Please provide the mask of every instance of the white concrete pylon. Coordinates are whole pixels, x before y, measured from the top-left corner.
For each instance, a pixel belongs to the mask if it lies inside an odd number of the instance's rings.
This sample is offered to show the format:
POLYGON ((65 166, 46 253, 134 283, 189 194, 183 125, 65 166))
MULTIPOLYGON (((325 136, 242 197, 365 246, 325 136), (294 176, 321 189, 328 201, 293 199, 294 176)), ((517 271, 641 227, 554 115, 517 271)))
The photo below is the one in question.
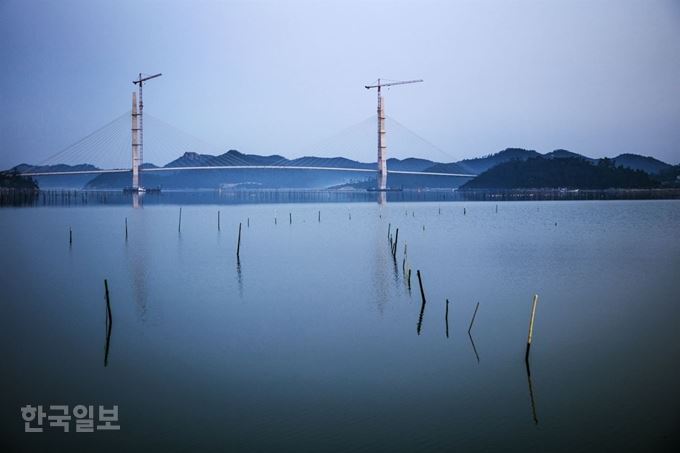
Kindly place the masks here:
POLYGON ((134 91, 132 94, 132 107, 131 120, 132 124, 131 128, 132 140, 132 190, 138 190, 140 186, 139 168, 140 164, 140 153, 138 116, 136 94, 134 91))
POLYGON ((377 113, 378 119, 378 154, 377 158, 378 172, 378 188, 381 190, 385 190, 387 186, 386 145, 385 115, 384 106, 384 98, 378 91, 378 109, 377 113))

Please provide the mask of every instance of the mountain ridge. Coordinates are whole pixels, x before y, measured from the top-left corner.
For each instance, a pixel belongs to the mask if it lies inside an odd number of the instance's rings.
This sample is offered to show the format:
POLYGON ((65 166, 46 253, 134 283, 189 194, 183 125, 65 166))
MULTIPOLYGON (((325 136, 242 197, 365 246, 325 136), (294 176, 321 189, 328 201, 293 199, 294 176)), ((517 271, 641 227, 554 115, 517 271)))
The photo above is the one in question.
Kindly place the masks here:
MULTIPOLYGON (((387 160, 388 169, 400 171, 470 174, 479 175, 501 164, 512 161, 524 161, 538 157, 550 160, 576 158, 594 165, 605 159, 617 167, 624 167, 654 175, 669 171, 673 166, 650 156, 626 153, 610 158, 595 159, 564 149, 558 149, 542 154, 534 150, 514 147, 484 156, 447 163, 412 157, 403 159, 391 158, 387 160)), ((203 177, 190 171, 191 175, 180 176, 180 172, 169 171, 163 175, 149 173, 144 176, 145 181, 164 186, 195 188, 213 188, 225 185, 258 185, 269 187, 274 183, 274 187, 285 182, 286 186, 298 187, 327 187, 349 184, 353 181, 369 179, 363 175, 347 173, 324 170, 325 175, 286 175, 281 175, 287 170, 260 171, 244 169, 238 174, 218 176, 212 171, 210 177, 203 171, 203 177), (267 182, 267 175, 275 180, 267 182)), ((376 168, 376 162, 362 162, 342 157, 327 157, 305 156, 293 159, 289 159, 277 154, 268 155, 248 154, 230 148, 227 152, 217 155, 186 152, 162 168, 201 167, 215 166, 224 167, 273 166, 354 168, 363 170, 376 168)), ((127 173, 117 174, 79 175, 70 179, 67 175, 36 177, 41 187, 66 187, 72 179, 74 188, 119 188, 129 186, 127 173)), ((66 165, 32 165, 24 163, 14 167, 11 171, 28 172, 42 172, 97 171, 97 167, 90 164, 66 165)), ((431 177, 431 182, 424 180, 425 176, 410 179, 394 175, 390 178, 394 183, 398 182, 407 186, 417 180, 418 187, 458 187, 458 183, 453 184, 431 177)), ((141 168, 157 168, 153 163, 145 163, 141 168)))

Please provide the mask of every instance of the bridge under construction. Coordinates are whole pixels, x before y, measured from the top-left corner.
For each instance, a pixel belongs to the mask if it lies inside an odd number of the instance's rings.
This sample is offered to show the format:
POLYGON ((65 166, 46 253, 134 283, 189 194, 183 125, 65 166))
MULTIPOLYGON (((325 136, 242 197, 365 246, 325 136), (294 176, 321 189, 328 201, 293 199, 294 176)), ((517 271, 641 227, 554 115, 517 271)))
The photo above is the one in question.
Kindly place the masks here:
POLYGON ((133 82, 137 87, 137 91, 132 93, 132 109, 127 113, 51 157, 51 161, 62 157, 69 153, 74 154, 73 149, 86 147, 82 143, 90 143, 90 155, 82 153, 81 159, 90 158, 91 154, 101 154, 101 148, 113 140, 99 137, 107 127, 126 115, 130 114, 131 126, 128 137, 130 145, 130 167, 110 168, 91 168, 71 170, 32 170, 21 173, 26 176, 73 175, 116 173, 131 173, 131 185, 124 190, 139 193, 146 191, 142 182, 144 173, 161 172, 217 170, 270 169, 319 171, 339 171, 376 174, 376 186, 373 190, 384 192, 390 190, 386 180, 388 174, 474 178, 476 174, 425 171, 391 170, 387 168, 386 122, 385 105, 382 89, 387 87, 424 82, 420 80, 396 81, 385 82, 380 79, 375 84, 365 85, 366 89, 377 89, 377 169, 361 168, 338 165, 319 165, 311 158, 298 159, 291 161, 286 159, 265 165, 242 164, 234 159, 224 162, 219 162, 207 165, 167 165, 162 167, 144 166, 144 118, 143 87, 145 83, 162 75, 161 73, 150 75, 140 73, 133 82))

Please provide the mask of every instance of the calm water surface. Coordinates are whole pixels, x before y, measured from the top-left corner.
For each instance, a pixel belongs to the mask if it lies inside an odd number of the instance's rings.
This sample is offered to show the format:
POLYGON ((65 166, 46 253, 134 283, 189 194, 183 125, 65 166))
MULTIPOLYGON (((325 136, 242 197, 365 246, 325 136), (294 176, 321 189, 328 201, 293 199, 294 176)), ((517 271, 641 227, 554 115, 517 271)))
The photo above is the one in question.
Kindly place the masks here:
POLYGON ((235 205, 184 205, 178 233, 179 206, 153 205, 139 209, 123 206, 0 208, 1 268, 0 351, 4 359, 0 413, 4 440, 15 450, 86 451, 409 451, 660 451, 677 443, 680 418, 680 277, 680 201, 499 202, 470 202, 273 204, 235 205), (37 434, 25 434, 19 408, 26 404, 118 404, 121 432, 61 433, 53 428, 37 434), (524 356, 531 298, 539 293, 529 381, 524 356), (104 366, 106 338, 104 279, 109 281, 113 319, 108 366, 104 366), (417 329, 422 304, 415 271, 420 269, 427 299, 419 335, 417 329), (387 232, 399 228, 397 260, 392 260, 387 232), (406 266, 413 269, 410 291, 403 272, 404 243, 408 250, 406 266), (238 222, 243 223, 240 263, 236 259, 238 222), (477 301, 480 306, 470 336, 467 331, 477 301), (447 338, 444 300, 450 300, 447 338), (221 211, 221 231, 217 230, 217 210, 221 211))

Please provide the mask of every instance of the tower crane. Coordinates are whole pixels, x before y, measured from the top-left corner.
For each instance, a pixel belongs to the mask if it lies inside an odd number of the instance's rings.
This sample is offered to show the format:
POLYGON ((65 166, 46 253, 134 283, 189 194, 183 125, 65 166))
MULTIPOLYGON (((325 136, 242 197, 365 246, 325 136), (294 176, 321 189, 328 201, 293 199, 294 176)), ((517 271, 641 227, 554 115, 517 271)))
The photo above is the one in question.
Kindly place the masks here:
POLYGON ((138 85, 138 110, 134 106, 135 101, 133 93, 132 127, 132 171, 133 175, 132 188, 133 191, 144 191, 140 184, 140 176, 139 169, 143 162, 143 100, 142 95, 144 82, 154 78, 161 77, 161 73, 149 76, 139 73, 137 80, 133 80, 133 84, 138 85))
POLYGON ((387 191, 387 177, 386 154, 386 140, 384 100, 380 88, 398 85, 417 83, 423 82, 422 79, 402 81, 397 81, 385 83, 378 79, 377 84, 369 85, 365 85, 366 90, 370 89, 377 88, 377 106, 378 128, 378 154, 377 158, 378 172, 378 191, 387 191))

